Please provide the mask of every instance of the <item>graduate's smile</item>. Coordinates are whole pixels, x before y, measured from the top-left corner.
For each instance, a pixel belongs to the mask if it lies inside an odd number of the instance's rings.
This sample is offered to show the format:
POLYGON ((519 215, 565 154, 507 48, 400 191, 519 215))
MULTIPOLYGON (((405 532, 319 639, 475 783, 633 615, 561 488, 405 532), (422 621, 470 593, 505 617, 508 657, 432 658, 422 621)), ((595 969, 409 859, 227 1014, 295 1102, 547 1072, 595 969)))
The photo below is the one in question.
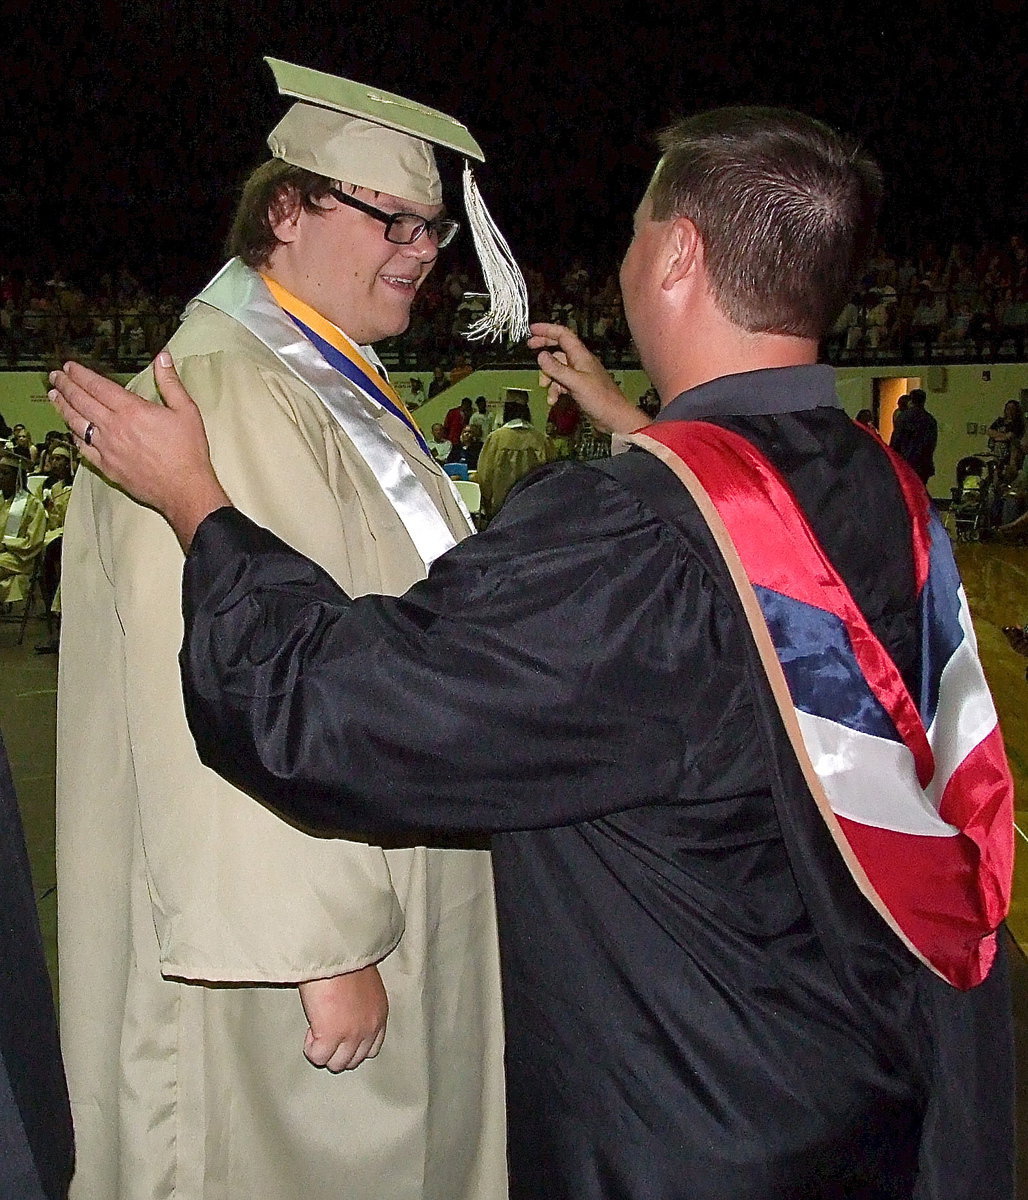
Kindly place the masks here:
POLYGON ((404 276, 384 273, 379 276, 386 285, 393 288, 402 294, 406 294, 412 299, 420 285, 420 277, 404 276))

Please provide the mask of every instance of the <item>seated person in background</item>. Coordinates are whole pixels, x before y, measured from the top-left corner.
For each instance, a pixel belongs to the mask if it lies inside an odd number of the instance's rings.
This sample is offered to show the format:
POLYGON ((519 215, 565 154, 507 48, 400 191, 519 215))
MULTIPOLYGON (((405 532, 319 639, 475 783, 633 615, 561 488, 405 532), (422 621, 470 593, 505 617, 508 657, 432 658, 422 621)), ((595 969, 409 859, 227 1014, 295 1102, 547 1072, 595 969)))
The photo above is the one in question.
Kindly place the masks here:
POLYGON ((414 376, 409 380, 409 395, 406 402, 408 409, 413 410, 420 406, 426 398, 424 386, 422 382, 418 377, 414 376))
POLYGON ((862 344, 869 349, 883 348, 888 341, 891 323, 894 317, 895 303, 895 295, 890 298, 882 295, 874 290, 867 293, 864 320, 863 339, 862 344))
MULTIPOLYGON (((451 329, 451 339, 456 340, 466 336, 473 326, 484 316, 486 309, 486 297, 470 293, 462 298, 454 314, 451 329)), ((455 384, 472 372, 469 365, 459 359, 450 374, 450 382, 455 384)))
POLYGON ((34 559, 42 549, 46 528, 46 513, 41 501, 29 493, 24 484, 25 459, 11 451, 5 451, 0 457, 0 603, 7 604, 22 600, 27 596, 34 559))
POLYGON ((833 351, 838 352, 844 349, 849 350, 855 348, 859 343, 861 332, 861 310, 856 298, 851 298, 843 308, 830 330, 826 340, 833 351))
POLYGON ((71 450, 66 444, 59 443, 54 445, 48 453, 50 470, 43 484, 42 499, 47 516, 46 524, 48 532, 63 529, 73 481, 73 468, 71 450))
POLYGON ((431 437, 426 439, 426 443, 434 459, 441 463, 446 461, 452 449, 452 443, 444 437, 443 425, 437 422, 431 426, 431 437))
POLYGON ((478 462, 477 477, 481 490, 483 509, 490 518, 496 514, 513 485, 536 467, 555 460, 556 452, 552 442, 545 434, 533 428, 528 405, 523 401, 507 401, 504 406, 504 424, 487 437, 478 462))
POLYGON ((1000 311, 1000 341, 1013 340, 1015 354, 1019 356, 1023 355, 1028 331, 1028 287, 1023 286, 1011 290, 1000 311))
POLYGON ((38 452, 29 432, 25 427, 21 427, 14 435, 12 442, 13 451, 27 461, 34 467, 38 459, 38 452))
POLYGON ((50 474, 52 469, 50 456, 54 446, 63 445, 67 450, 68 444, 61 430, 51 430, 47 432, 43 443, 36 447, 39 452, 36 471, 46 475, 50 474))
POLYGON ((952 297, 947 306, 947 317, 938 334, 938 344, 954 347, 959 345, 967 339, 972 320, 975 314, 968 299, 959 297, 952 297))
POLYGON ((469 472, 477 469, 482 447, 482 440, 480 436, 478 426, 470 423, 462 430, 457 444, 453 446, 446 460, 447 465, 462 464, 466 466, 469 472))
POLYGON ((430 399, 450 386, 450 382, 444 369, 441 365, 437 365, 433 370, 433 376, 429 383, 428 398, 430 399))
MULTIPOLYGON (((59 612, 59 605, 55 605, 60 583, 64 525, 68 506, 71 497, 74 470, 70 448, 63 443, 54 443, 49 453, 51 470, 43 483, 41 498, 46 514, 46 526, 41 573, 41 589, 46 610, 59 612)), ((49 641, 35 648, 40 653, 57 653, 58 640, 55 634, 49 641)))
MULTIPOLYGON (((450 385, 453 385, 468 377, 473 372, 473 368, 466 354, 459 354, 454 365, 449 374, 450 385)), ((462 406, 466 403, 462 400, 462 406)), ((470 407, 470 400, 468 404, 470 407)))
POLYGON ((926 285, 922 285, 917 294, 918 302, 913 313, 910 332, 913 339, 932 341, 938 334, 946 315, 945 298, 940 294, 936 294, 926 285))
POLYGON ((1003 466, 1011 468, 1015 474, 1019 468, 1023 457, 1022 443, 1026 430, 1025 419, 1017 400, 1011 399, 1006 402, 1003 413, 989 426, 989 451, 997 457, 1003 466))
POLYGON ((1020 469, 1002 491, 999 534, 1017 536, 1028 533, 1028 456, 1024 456, 1024 452, 1028 450, 1028 437, 1022 444, 1022 461, 1020 469))

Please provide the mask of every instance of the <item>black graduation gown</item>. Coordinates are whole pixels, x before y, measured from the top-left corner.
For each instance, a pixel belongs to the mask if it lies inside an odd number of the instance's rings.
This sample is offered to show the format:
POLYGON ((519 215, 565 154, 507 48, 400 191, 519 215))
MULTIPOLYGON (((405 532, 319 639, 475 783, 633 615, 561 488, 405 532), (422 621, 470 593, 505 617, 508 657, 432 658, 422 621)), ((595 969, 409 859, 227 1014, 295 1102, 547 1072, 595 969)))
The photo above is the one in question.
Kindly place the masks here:
POLYGON ((73 1148, 71 1113, 58 1042, 56 1019, 40 934, 27 853, 13 783, 3 744, 0 740, 0 989, 0 1195, 6 1200, 53 1200, 66 1196, 72 1172, 73 1148))
MULTIPOLYGON (((199 530, 186 567, 183 673, 189 720, 204 762, 281 812, 314 828, 421 837, 465 830, 492 832, 505 993, 512 1196, 586 1200, 809 1200, 1004 1197, 1011 1193, 1012 1138, 1009 1015, 1003 961, 974 993, 954 993, 909 956, 853 886, 805 789, 720 556, 685 490, 656 458, 634 451, 602 467, 561 464, 531 476, 488 530, 449 552, 405 598, 348 601, 320 570, 230 509, 211 515, 199 530)), ((893 475, 880 449, 833 405, 830 369, 796 368, 731 377, 687 393, 664 411, 665 420, 704 414, 751 438, 784 472, 870 621, 909 678, 917 663, 909 531, 893 475)))

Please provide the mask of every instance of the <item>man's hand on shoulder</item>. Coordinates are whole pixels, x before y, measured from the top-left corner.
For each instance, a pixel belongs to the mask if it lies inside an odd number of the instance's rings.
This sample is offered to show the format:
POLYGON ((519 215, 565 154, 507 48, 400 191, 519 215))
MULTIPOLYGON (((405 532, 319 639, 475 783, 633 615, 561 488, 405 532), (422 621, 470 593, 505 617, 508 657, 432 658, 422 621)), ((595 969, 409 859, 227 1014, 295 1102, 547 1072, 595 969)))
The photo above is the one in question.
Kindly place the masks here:
POLYGON ((163 350, 153 364, 154 380, 164 404, 153 404, 101 375, 75 363, 66 363, 64 370, 52 372, 49 377, 54 389, 48 395, 74 436, 82 458, 139 501, 162 513, 174 530, 184 551, 188 550, 197 527, 208 514, 231 503, 213 471, 203 418, 177 376, 170 354, 163 350))
POLYGON ((388 1014, 388 998, 377 967, 372 965, 365 968, 329 978, 307 981, 298 985, 301 1001, 310 1026, 304 1042, 304 1054, 312 1064, 335 1073, 355 1068, 367 1059, 377 1055, 384 1041, 388 1014))

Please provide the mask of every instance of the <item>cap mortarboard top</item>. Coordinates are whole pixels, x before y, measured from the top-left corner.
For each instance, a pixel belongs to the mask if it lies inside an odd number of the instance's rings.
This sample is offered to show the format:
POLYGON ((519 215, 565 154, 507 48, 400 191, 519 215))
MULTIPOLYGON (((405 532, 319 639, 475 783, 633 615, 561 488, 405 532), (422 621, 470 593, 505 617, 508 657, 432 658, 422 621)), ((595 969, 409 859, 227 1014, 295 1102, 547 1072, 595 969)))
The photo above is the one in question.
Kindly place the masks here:
POLYGON ((376 124, 449 149, 484 162, 485 156, 480 146, 464 125, 443 113, 400 96, 343 78, 268 57, 267 61, 273 73, 280 93, 314 105, 376 124))

